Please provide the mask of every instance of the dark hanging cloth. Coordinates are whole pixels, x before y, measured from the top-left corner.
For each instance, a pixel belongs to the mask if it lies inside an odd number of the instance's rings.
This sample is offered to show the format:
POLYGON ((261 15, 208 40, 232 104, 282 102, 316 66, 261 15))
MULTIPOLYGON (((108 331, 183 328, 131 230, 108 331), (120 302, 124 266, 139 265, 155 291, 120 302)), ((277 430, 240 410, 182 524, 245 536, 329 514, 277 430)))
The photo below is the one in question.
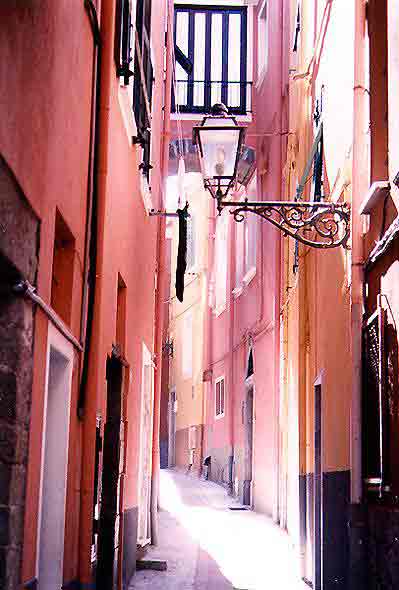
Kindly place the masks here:
POLYGON ((177 261, 176 274, 176 281, 175 285, 176 291, 176 296, 179 301, 183 303, 184 287, 184 279, 187 263, 187 229, 188 207, 188 202, 183 209, 178 209, 177 212, 179 219, 179 237, 177 261))

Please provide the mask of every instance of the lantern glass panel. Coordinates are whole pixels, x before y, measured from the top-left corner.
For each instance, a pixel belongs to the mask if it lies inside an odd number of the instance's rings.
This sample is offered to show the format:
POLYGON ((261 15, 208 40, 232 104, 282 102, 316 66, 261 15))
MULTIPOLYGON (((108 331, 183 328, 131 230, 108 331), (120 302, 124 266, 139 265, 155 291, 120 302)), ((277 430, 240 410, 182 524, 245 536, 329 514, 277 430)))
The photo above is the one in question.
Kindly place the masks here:
POLYGON ((203 170, 205 178, 234 177, 235 171, 236 161, 240 143, 240 128, 234 125, 231 118, 221 118, 213 117, 206 120, 203 126, 199 129, 199 133, 202 150, 203 164, 203 170), (221 127, 216 130, 215 127, 221 127))

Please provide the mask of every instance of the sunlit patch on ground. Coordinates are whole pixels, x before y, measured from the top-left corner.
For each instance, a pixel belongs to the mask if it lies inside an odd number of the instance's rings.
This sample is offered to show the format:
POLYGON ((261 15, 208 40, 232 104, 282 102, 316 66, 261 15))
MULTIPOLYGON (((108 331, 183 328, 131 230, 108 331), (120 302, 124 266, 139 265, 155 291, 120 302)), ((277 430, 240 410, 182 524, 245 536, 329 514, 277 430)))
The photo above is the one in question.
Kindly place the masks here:
POLYGON ((232 511, 228 509, 231 502, 224 489, 211 482, 205 482, 174 471, 161 471, 160 545, 149 552, 148 557, 168 560, 168 568, 166 572, 139 571, 132 581, 130 589, 173 590, 262 590, 275 588, 287 590, 305 590, 306 586, 300 580, 298 565, 286 534, 273 524, 270 519, 250 511, 232 511))

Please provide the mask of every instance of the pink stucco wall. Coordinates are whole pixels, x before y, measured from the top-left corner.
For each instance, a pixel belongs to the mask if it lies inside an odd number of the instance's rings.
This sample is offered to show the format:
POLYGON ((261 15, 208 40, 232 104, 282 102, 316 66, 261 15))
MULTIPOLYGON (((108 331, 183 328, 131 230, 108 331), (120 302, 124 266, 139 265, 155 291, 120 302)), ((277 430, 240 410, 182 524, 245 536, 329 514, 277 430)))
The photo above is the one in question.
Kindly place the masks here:
MULTIPOLYGON (((137 506, 138 455, 141 391, 142 343, 154 354, 156 301, 155 282, 159 219, 148 217, 139 188, 141 174, 137 150, 123 120, 113 53, 115 0, 104 0, 98 4, 102 43, 99 189, 97 279, 88 391, 84 421, 78 421, 77 408, 81 364, 77 352, 72 386, 64 564, 64 582, 80 579, 81 583, 91 583, 90 547, 93 521, 92 508, 96 414, 106 415, 106 361, 115 341, 118 273, 127 286, 125 358, 129 366, 129 389, 125 391, 128 424, 127 473, 124 500, 126 510, 137 506)), ((76 240, 71 332, 79 341, 80 332, 87 197, 92 87, 93 36, 84 4, 65 0, 40 2, 33 0, 29 3, 2 2, 0 9, 0 91, 2 116, 0 120, 0 154, 7 162, 40 220, 40 244, 37 292, 47 303, 51 302, 52 266, 56 207, 60 211, 76 240)), ((36 563, 45 384, 48 319, 38 310, 35 325, 34 366, 22 582, 33 580, 37 576, 36 563)), ((152 16, 152 46, 155 83, 153 96, 152 159, 155 165, 151 173, 152 196, 154 208, 161 207, 163 180, 162 162, 164 113, 164 48, 167 2, 154 2, 152 16)))

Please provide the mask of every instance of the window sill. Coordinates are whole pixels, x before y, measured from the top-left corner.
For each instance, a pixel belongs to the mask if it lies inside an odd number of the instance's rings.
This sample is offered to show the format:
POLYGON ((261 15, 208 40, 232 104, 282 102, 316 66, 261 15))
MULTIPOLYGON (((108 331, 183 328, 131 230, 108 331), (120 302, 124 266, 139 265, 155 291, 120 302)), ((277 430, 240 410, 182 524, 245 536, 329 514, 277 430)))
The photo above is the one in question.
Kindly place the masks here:
POLYGON ((256 267, 251 267, 253 268, 249 269, 243 278, 243 284, 247 287, 256 275, 256 267))
MULTIPOLYGON (((182 120, 195 121, 202 121, 206 114, 190 113, 171 113, 170 117, 172 121, 182 120)), ((236 119, 238 123, 252 123, 252 114, 248 114, 246 115, 235 115, 235 119, 236 119)))
POLYGON ((236 299, 242 294, 244 290, 244 286, 242 285, 235 287, 232 292, 234 298, 236 299))
POLYGON ((241 285, 236 286, 233 290, 232 292, 234 299, 238 299, 256 275, 256 267, 252 267, 243 277, 241 285))
POLYGON ((260 73, 258 75, 257 80, 255 84, 255 89, 258 90, 259 90, 265 81, 267 75, 268 67, 266 66, 264 66, 260 73))
POLYGON ((390 182, 386 180, 382 181, 377 181, 372 184, 367 194, 360 207, 359 212, 360 215, 365 215, 370 214, 375 206, 379 200, 386 196, 390 189, 390 182))
POLYGON ((213 314, 215 317, 219 317, 226 309, 226 308, 225 304, 224 306, 218 308, 214 308, 213 310, 213 314))

